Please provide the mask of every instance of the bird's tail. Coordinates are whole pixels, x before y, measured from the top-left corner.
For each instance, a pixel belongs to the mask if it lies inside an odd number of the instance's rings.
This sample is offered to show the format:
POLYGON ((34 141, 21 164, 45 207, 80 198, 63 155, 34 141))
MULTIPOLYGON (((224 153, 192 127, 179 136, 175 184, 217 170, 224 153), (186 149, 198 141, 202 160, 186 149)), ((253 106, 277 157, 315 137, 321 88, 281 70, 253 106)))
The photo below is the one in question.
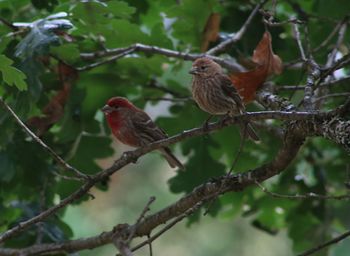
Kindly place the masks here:
POLYGON ((180 161, 173 155, 171 151, 168 147, 163 147, 165 148, 160 149, 160 151, 162 154, 166 159, 169 165, 173 168, 178 167, 180 169, 184 169, 184 167, 180 161))
POLYGON ((259 141, 260 139, 256 132, 255 131, 251 123, 244 123, 240 125, 240 129, 242 137, 245 133, 246 134, 248 138, 254 141, 259 141))

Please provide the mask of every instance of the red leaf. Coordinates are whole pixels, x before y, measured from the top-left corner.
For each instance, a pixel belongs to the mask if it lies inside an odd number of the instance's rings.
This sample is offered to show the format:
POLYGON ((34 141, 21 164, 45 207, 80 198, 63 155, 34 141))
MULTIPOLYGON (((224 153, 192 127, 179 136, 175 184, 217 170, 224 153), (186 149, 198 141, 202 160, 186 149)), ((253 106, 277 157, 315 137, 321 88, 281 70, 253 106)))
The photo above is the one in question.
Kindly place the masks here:
POLYGON ((216 13, 212 13, 209 17, 206 24, 202 34, 202 41, 201 48, 201 52, 205 52, 208 49, 209 45, 210 42, 214 42, 218 39, 220 26, 220 21, 221 19, 220 14, 216 13))
POLYGON ((282 70, 282 62, 279 56, 273 53, 272 46, 272 41, 270 33, 266 31, 263 36, 263 37, 259 43, 254 51, 252 60, 257 64, 265 66, 266 69, 268 69, 268 75, 275 74, 281 74, 282 70))
POLYGON ((282 61, 278 56, 273 53, 271 41, 271 37, 270 33, 266 31, 263 36, 261 40, 254 51, 252 61, 258 65, 255 69, 245 72, 234 73, 230 75, 232 81, 234 85, 243 99, 245 104, 249 103, 255 99, 256 92, 266 80, 269 75, 274 74, 280 74, 282 71, 282 61))
POLYGON ((78 79, 78 72, 72 67, 59 61, 58 68, 58 72, 59 78, 62 83, 62 89, 57 92, 55 96, 53 96, 48 104, 43 108, 42 112, 45 116, 36 116, 31 118, 27 121, 27 125, 33 129, 38 136, 42 136, 52 125, 61 119, 64 113, 64 108, 69 95, 72 84, 78 79))

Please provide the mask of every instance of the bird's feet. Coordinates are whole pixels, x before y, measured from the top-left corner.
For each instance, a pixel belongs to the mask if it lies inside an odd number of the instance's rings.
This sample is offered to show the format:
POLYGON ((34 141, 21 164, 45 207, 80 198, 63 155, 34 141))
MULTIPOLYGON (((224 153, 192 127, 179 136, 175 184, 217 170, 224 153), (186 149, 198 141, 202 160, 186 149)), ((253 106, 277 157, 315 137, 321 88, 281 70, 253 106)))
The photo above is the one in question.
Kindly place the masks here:
POLYGON ((213 117, 213 115, 210 115, 206 120, 202 126, 202 127, 204 131, 208 131, 209 129, 209 122, 213 117))
POLYGON ((227 121, 231 118, 229 114, 227 114, 221 117, 219 123, 220 121, 220 126, 223 127, 227 121))

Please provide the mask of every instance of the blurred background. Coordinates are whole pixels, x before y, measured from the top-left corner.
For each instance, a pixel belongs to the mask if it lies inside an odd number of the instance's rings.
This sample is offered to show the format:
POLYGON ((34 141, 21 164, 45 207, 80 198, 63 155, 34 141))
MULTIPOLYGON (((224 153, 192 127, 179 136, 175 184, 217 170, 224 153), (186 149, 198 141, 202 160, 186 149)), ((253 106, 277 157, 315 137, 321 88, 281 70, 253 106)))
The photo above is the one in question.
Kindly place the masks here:
MULTIPOLYGON (((156 196, 156 201, 151 205, 149 213, 153 213, 176 201, 180 198, 179 194, 175 195, 169 191, 168 180, 175 175, 175 171, 169 167, 156 151, 143 157, 136 164, 125 167, 111 177, 109 190, 104 192, 94 189, 91 192, 96 198, 78 206, 69 206, 64 216, 64 220, 72 227, 75 238, 89 237, 111 229, 115 225, 121 223, 134 224, 151 196, 156 196)), ((196 255, 207 256, 219 255, 228 256, 236 255, 247 256, 255 255, 266 256, 292 256, 291 241, 287 236, 286 230, 281 230, 275 235, 270 235, 251 226, 254 217, 232 219, 224 212, 216 218, 208 216, 203 216, 200 221, 189 225, 186 218, 153 242, 153 255, 184 256, 196 255)), ((112 244, 92 250, 79 253, 79 255, 90 256, 96 255, 103 256, 116 255, 116 249, 112 244)), ((109 167, 121 152, 129 149, 114 141, 113 146, 116 150, 116 155, 110 158, 97 161, 103 167, 109 167)), ((149 255, 149 248, 146 246, 136 252, 135 255, 149 255)), ((135 245, 147 238, 135 239, 131 245, 135 245)))

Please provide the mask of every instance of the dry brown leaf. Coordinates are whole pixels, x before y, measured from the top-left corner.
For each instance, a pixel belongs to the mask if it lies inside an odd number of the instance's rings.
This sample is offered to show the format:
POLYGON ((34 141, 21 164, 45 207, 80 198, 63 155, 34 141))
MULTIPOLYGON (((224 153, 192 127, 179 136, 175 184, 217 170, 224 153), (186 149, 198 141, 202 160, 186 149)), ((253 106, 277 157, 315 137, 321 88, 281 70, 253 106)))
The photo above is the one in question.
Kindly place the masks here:
POLYGON ((78 77, 78 73, 75 69, 70 66, 60 62, 58 65, 58 73, 60 80, 62 84, 62 89, 55 94, 52 98, 48 104, 43 108, 42 112, 45 116, 36 116, 31 118, 27 121, 27 125, 34 130, 37 135, 41 136, 55 123, 61 119, 64 113, 64 108, 69 95, 72 84, 76 81, 78 77))
POLYGON ((212 13, 209 17, 206 24, 204 29, 203 32, 201 48, 201 52, 205 52, 208 49, 210 42, 214 42, 218 39, 220 26, 220 22, 221 18, 220 14, 216 13, 212 13))
POLYGON ((231 74, 231 79, 233 84, 242 98, 244 103, 247 104, 254 100, 256 91, 265 81, 267 76, 266 75, 266 70, 264 66, 260 66, 252 70, 246 72, 242 72, 231 74))
POLYGON ((267 69, 268 67, 268 75, 275 74, 281 74, 282 70, 282 62, 279 56, 273 53, 272 46, 271 34, 267 31, 266 31, 263 36, 263 37, 259 43, 254 51, 252 60, 257 64, 266 66, 267 69))
POLYGON ((257 67, 249 71, 245 72, 234 73, 230 75, 232 81, 235 87, 243 99, 244 103, 246 104, 254 100, 256 92, 266 80, 269 75, 274 74, 280 74, 282 71, 282 62, 279 56, 273 53, 272 48, 271 37, 270 33, 266 31, 263 36, 261 40, 254 51, 252 61, 256 63, 257 67))

